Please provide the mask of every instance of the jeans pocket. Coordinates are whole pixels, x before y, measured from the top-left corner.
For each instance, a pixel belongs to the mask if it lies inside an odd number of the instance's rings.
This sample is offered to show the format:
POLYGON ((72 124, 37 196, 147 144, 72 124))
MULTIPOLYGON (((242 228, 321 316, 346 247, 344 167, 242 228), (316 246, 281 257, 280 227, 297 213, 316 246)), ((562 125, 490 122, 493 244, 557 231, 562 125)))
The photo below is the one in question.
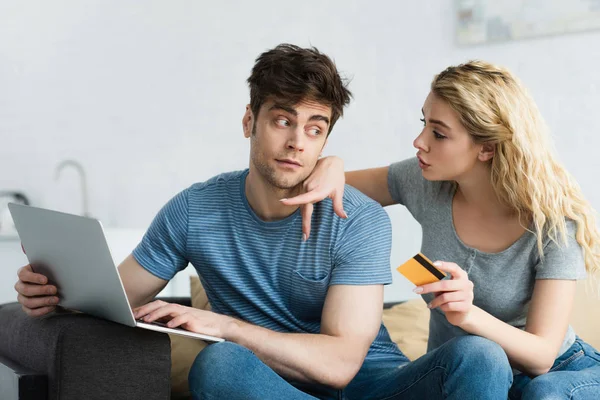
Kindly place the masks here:
POLYGON ((587 343, 582 341, 582 346, 584 351, 586 355, 592 359, 600 364, 600 352, 593 347, 587 343))
POLYGON ((550 372, 563 371, 568 370, 569 365, 580 358, 585 355, 583 348, 582 350, 577 351, 566 358, 562 360, 560 359, 562 358, 557 359, 556 363, 555 364, 549 371, 550 372))
POLYGON ((291 290, 289 294, 289 303, 290 311, 301 320, 307 322, 320 322, 323 307, 329 284, 330 274, 328 273, 317 279, 309 279, 304 276, 297 270, 292 272, 291 283, 291 290))

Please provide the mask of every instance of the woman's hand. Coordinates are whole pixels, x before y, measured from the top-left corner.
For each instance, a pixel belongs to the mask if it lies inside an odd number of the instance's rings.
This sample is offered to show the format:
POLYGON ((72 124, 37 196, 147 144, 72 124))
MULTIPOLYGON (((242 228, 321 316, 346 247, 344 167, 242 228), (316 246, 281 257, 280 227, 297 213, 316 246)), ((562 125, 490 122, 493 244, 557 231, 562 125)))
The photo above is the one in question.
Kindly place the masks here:
POLYGON ((436 297, 427 306, 432 309, 439 307, 445 314, 447 319, 451 324, 459 327, 467 322, 471 312, 474 308, 473 303, 474 295, 473 290, 474 284, 469 280, 467 272, 454 263, 448 262, 437 261, 433 264, 440 270, 450 273, 452 278, 420 286, 414 289, 415 293, 423 294, 430 293, 434 293, 436 297))
POLYGON ((320 159, 312 172, 303 184, 304 193, 289 199, 282 199, 281 202, 286 205, 301 205, 302 224, 303 240, 307 240, 310 235, 311 220, 313 209, 313 204, 322 200, 328 197, 332 199, 334 212, 342 218, 348 218, 343 208, 343 196, 345 184, 344 166, 342 161, 339 157, 331 156, 320 159))

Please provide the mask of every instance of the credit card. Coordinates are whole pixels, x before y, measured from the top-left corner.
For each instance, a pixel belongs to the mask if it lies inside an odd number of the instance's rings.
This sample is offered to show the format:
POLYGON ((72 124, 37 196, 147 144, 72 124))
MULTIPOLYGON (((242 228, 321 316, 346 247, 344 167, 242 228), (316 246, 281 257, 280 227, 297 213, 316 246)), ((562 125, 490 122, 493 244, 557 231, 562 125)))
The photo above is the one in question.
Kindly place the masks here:
POLYGON ((436 268, 433 264, 427 257, 420 253, 419 253, 397 268, 398 271, 414 284, 417 286, 435 282, 445 278, 446 274, 442 271, 436 268))

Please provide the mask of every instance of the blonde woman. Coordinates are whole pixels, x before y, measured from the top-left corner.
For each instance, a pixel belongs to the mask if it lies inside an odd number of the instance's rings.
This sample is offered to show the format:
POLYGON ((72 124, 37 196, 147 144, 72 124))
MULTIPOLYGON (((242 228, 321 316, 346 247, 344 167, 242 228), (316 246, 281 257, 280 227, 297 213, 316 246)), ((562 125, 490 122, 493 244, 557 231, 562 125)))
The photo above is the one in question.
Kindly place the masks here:
POLYGON ((303 204, 303 230, 309 236, 312 203, 331 197, 338 215, 345 216, 341 201, 345 181, 384 205, 404 204, 422 227, 422 252, 448 273, 453 278, 416 288, 431 308, 429 351, 454 338, 468 334, 482 336, 499 344, 504 350, 515 372, 509 398, 530 399, 551 398, 600 399, 600 353, 578 337, 568 323, 578 279, 596 275, 600 269, 600 237, 592 208, 571 176, 555 158, 543 120, 534 102, 514 76, 506 70, 484 62, 473 61, 448 68, 435 77, 422 109, 424 129, 414 141, 417 157, 379 168, 343 173, 343 163, 336 157, 323 158, 305 184, 306 193, 295 198, 281 200, 286 204, 303 204))

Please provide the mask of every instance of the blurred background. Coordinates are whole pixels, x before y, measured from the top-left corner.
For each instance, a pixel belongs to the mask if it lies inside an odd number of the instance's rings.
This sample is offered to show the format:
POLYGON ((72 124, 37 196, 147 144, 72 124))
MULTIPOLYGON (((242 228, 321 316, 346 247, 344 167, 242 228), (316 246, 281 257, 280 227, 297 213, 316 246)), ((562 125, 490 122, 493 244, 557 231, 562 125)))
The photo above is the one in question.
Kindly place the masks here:
MULTIPOLYGON (((12 200, 101 219, 117 264, 134 248, 160 207, 181 189, 222 172, 247 168, 249 144, 242 136, 241 121, 249 96, 246 81, 257 55, 282 42, 315 47, 332 57, 350 83, 354 99, 332 133, 324 155, 335 154, 345 159, 347 170, 380 166, 415 155, 412 141, 420 131, 421 108, 433 76, 450 65, 478 58, 510 68, 530 90, 552 131, 560 159, 579 182, 594 207, 599 210, 600 129, 600 0, 419 1, 305 0, 301 2, 261 1, 134 1, 0 0, 0 303, 15 300, 16 269, 27 263, 4 204, 12 200)), ((421 229, 402 206, 388 207, 393 226, 392 269, 413 255, 420 249, 421 229)), ((386 287, 386 301, 414 298, 411 284, 394 271, 394 284, 386 287)), ((176 277, 163 294, 189 295, 188 274, 195 272, 190 268, 176 277)))

